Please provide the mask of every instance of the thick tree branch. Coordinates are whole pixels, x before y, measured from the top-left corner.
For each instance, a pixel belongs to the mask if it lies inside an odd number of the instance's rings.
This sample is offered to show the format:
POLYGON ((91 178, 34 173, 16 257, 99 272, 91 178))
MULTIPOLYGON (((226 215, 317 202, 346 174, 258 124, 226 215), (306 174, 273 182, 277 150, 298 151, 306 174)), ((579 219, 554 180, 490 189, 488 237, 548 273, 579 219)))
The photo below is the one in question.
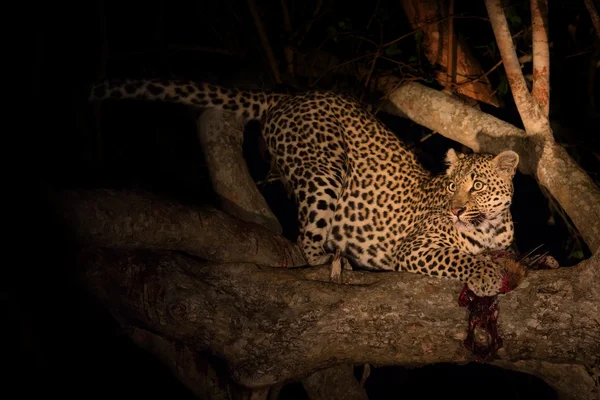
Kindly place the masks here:
MULTIPOLYGON (((95 293, 118 317, 163 336, 177 340, 199 351, 207 349, 226 360, 234 379, 245 387, 256 388, 307 375, 317 369, 350 362, 386 365, 421 365, 438 362, 462 363, 473 359, 462 344, 466 328, 465 310, 456 305, 461 286, 458 282, 408 273, 392 273, 344 272, 344 285, 329 283, 329 268, 283 269, 264 268, 251 264, 221 264, 201 263, 185 255, 167 252, 99 250, 83 252, 78 260, 85 280, 95 293)), ((527 365, 527 371, 545 377, 554 365, 592 365, 600 350, 600 294, 596 289, 600 282, 600 267, 597 257, 575 267, 531 273, 517 290, 500 297, 499 327, 504 339, 504 347, 499 351, 500 361, 512 363, 516 369, 521 361, 536 360, 544 364, 527 365)), ((593 379, 588 377, 569 389, 566 398, 588 398, 594 387, 593 379)), ((564 391, 559 382, 551 382, 558 391, 564 391)))
POLYGON ((279 222, 270 209, 251 177, 243 153, 243 124, 235 118, 233 113, 220 111, 215 109, 209 109, 202 113, 197 124, 198 128, 197 132, 208 168, 213 189, 219 197, 221 209, 238 218, 261 225, 277 233, 281 233, 282 229, 279 222))
MULTIPOLYGON (((565 150, 553 141, 539 135, 526 135, 524 131, 499 119, 470 107, 444 93, 413 82, 401 86, 388 94, 389 103, 384 109, 392 113, 404 115, 417 123, 469 147, 477 152, 488 152, 496 154, 509 148, 520 154, 519 169, 523 172, 534 176, 553 196, 567 213, 593 253, 600 249, 600 190, 585 172, 568 154, 565 150)), ((384 87, 394 87, 395 78, 378 79, 384 87)))
POLYGON ((534 101, 528 90, 527 84, 521 71, 520 64, 516 53, 514 44, 502 6, 502 0, 486 0, 485 3, 498 47, 502 57, 503 63, 507 77, 514 99, 525 129, 528 134, 539 134, 550 135, 549 123, 547 118, 545 118, 540 108, 534 101))
POLYGON ((549 116, 550 93, 550 59, 548 37, 549 28, 548 23, 548 4, 547 0, 530 0, 532 24, 533 56, 533 77, 532 96, 541 109, 545 117, 549 116))
POLYGON ((100 189, 85 191, 66 191, 53 196, 52 200, 59 216, 64 222, 76 240, 86 245, 127 249, 131 249, 143 247, 156 249, 179 250, 210 260, 224 262, 250 262, 273 267, 301 266, 306 264, 298 248, 283 237, 255 224, 239 220, 215 209, 196 207, 187 207, 174 201, 154 195, 123 191, 105 190, 100 189))

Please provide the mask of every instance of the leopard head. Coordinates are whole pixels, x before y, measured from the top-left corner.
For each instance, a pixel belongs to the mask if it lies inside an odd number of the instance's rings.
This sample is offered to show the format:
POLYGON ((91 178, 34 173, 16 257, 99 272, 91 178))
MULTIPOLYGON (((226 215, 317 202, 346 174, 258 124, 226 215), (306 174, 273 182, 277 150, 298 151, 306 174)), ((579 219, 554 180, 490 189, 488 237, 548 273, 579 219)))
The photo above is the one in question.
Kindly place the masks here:
POLYGON ((469 231, 488 223, 496 220, 509 210, 514 192, 513 180, 519 161, 519 155, 513 151, 504 151, 495 156, 488 154, 458 154, 451 148, 446 155, 446 162, 448 166, 446 173, 446 189, 448 200, 448 213, 453 224, 460 231, 469 231))

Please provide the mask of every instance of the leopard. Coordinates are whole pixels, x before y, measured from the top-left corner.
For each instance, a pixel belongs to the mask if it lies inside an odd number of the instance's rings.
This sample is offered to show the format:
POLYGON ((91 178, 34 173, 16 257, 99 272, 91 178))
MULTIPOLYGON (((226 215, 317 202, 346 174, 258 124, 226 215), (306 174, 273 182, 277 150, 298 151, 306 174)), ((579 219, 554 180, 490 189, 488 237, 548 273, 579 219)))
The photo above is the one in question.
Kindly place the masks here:
POLYGON ((244 124, 257 120, 272 161, 272 166, 292 193, 297 206, 298 244, 308 266, 324 265, 340 254, 352 267, 370 271, 388 271, 407 272, 461 281, 478 296, 493 296, 507 292, 507 275, 500 264, 485 256, 486 251, 508 249, 514 238, 514 226, 510 210, 514 193, 514 179, 519 161, 519 154, 509 149, 496 154, 459 152, 449 147, 443 160, 443 172, 434 173, 424 167, 415 152, 362 103, 348 95, 329 90, 318 89, 286 93, 257 89, 244 89, 188 80, 135 79, 117 80, 106 79, 90 85, 88 101, 134 100, 176 103, 200 109, 215 108, 227 111, 244 124))

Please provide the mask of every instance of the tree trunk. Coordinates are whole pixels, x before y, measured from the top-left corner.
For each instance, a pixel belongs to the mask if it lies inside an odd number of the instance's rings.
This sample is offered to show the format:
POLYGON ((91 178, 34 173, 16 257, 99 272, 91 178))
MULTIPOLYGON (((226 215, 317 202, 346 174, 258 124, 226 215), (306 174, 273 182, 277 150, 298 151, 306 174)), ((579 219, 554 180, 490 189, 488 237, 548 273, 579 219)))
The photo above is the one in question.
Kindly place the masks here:
MULTIPOLYGON (((464 347, 467 315, 456 303, 461 286, 458 282, 407 273, 344 272, 344 285, 328 283, 328 267, 304 269, 273 269, 247 263, 212 264, 202 262, 182 254, 144 250, 128 251, 109 249, 96 249, 82 253, 79 264, 86 282, 99 298, 119 317, 142 328, 179 341, 198 351, 209 350, 225 360, 235 381, 248 388, 260 388, 290 379, 297 379, 319 369, 350 363, 415 366, 441 362, 464 363, 475 359, 464 347)), ((596 289, 600 283, 600 262, 596 257, 571 268, 531 273, 518 289, 499 298, 499 328, 505 344, 499 351, 499 365, 538 375, 560 392, 573 398, 589 399, 595 388, 594 379, 585 374, 585 366, 593 365, 600 350, 600 331, 598 327, 600 311, 600 295, 596 289), (566 364, 578 379, 558 379, 566 364)))
MULTIPOLYGON (((149 250, 157 241, 168 240, 170 232, 188 232, 190 210, 170 203, 151 202, 154 213, 146 216, 147 225, 136 225, 136 240, 130 241, 130 231, 120 228, 144 214, 145 197, 131 194, 125 196, 130 211, 122 214, 114 207, 121 195, 105 191, 103 196, 76 196, 68 192, 55 199, 64 206, 61 215, 65 221, 78 221, 77 232, 95 232, 88 239, 101 238, 113 244, 113 248, 89 248, 81 252, 77 265, 86 284, 119 320, 183 344, 196 351, 209 351, 225 360, 236 383, 248 388, 259 389, 290 379, 299 379, 319 370, 345 363, 417 366, 440 362, 464 363, 475 359, 463 346, 467 324, 465 310, 456 304, 461 285, 458 281, 407 273, 379 273, 344 271, 342 285, 329 282, 329 268, 272 268, 256 263, 202 261, 192 256, 169 250, 149 250), (163 239, 149 233, 157 231, 154 217, 163 222, 158 232, 168 232, 163 239), (110 209, 118 211, 108 214, 95 211, 110 209), (89 218, 83 219, 76 216, 89 213, 89 218)), ((589 398, 594 386, 594 379, 585 373, 585 366, 593 365, 600 349, 600 294, 596 289, 600 283, 600 260, 596 257, 571 268, 531 272, 517 289, 499 298, 499 329, 505 343, 499 352, 499 365, 538 375, 569 398, 589 398), (565 365, 577 379, 565 379, 565 365)), ((197 238, 188 244, 187 253, 203 253, 204 237, 212 235, 211 228, 194 231, 197 238)), ((255 249, 245 248, 249 259, 255 249)))

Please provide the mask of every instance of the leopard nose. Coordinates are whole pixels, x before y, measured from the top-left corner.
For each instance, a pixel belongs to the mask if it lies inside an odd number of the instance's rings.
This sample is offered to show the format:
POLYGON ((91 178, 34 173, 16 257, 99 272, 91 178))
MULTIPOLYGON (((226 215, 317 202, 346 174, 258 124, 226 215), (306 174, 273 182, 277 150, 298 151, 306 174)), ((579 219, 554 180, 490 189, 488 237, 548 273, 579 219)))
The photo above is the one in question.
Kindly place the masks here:
POLYGON ((460 208, 454 208, 450 210, 452 214, 458 217, 466 211, 466 208, 464 207, 460 208))

